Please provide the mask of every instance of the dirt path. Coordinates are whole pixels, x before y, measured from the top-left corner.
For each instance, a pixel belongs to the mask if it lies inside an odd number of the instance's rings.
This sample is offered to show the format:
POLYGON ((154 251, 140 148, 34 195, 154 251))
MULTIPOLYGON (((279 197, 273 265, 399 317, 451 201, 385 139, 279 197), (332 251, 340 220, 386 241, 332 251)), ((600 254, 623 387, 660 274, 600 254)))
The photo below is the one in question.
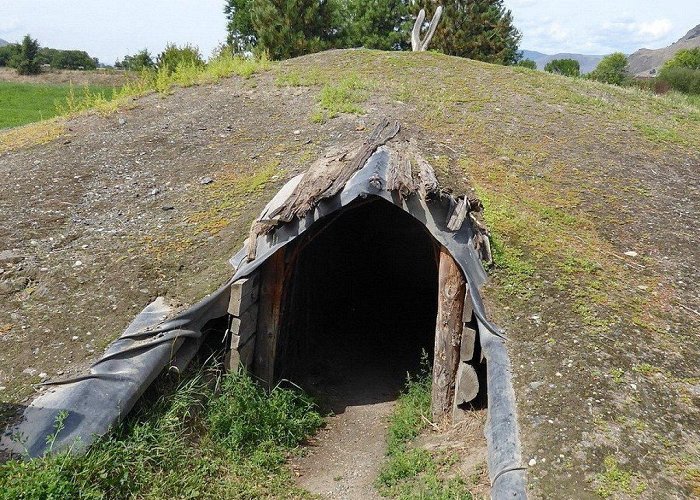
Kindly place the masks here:
POLYGON ((329 418, 327 427, 314 440, 308 448, 309 454, 294 464, 298 475, 298 484, 307 490, 328 499, 376 499, 380 498, 373 485, 385 456, 386 450, 385 432, 386 428, 386 421, 394 406, 394 402, 383 402, 360 406, 348 407, 343 414, 329 418))
POLYGON ((292 466, 298 476, 298 485, 326 499, 375 499, 380 498, 373 485, 381 466, 385 459, 387 423, 403 380, 385 367, 367 366, 362 369, 337 371, 335 377, 304 381, 309 391, 317 397, 323 410, 332 412, 333 416, 328 418, 326 427, 310 442, 306 456, 295 460, 292 466))

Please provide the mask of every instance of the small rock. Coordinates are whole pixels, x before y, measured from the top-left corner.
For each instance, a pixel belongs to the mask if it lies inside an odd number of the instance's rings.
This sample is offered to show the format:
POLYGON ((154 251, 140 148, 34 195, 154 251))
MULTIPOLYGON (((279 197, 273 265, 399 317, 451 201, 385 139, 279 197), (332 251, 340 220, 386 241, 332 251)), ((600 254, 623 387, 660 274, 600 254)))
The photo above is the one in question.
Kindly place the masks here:
POLYGON ((636 257, 638 255, 637 252, 633 251, 628 251, 624 252, 625 255, 631 257, 636 257))
POLYGON ((83 264, 81 260, 76 260, 74 264, 73 263, 73 267, 79 267, 83 265, 81 264, 83 264))
POLYGON ((562 377, 562 373, 558 372, 557 373, 556 371, 555 376, 560 377, 562 377))
POLYGON ((545 383, 541 381, 534 381, 536 382, 531 382, 529 385, 531 389, 535 390, 537 389, 545 383))
POLYGON ((301 130, 297 130, 299 129, 293 131, 294 136, 295 135, 299 135, 301 132, 301 130))
POLYGON ((72 336, 72 340, 75 341, 79 339, 79 337, 77 336, 72 336))
POLYGON ((160 193, 160 190, 158 188, 154 188, 148 193, 152 196, 155 196, 160 193))
POLYGON ((4 250, 0 252, 0 263, 5 264, 9 263, 10 264, 14 264, 22 261, 24 257, 22 256, 14 250, 4 250))
POLYGON ((175 207, 171 205, 165 205, 161 207, 163 209, 161 210, 167 211, 174 210, 175 207))
POLYGON ((214 181, 215 180, 210 177, 203 177, 198 181, 203 185, 207 185, 213 183, 214 181))
POLYGON ((120 117, 118 120, 119 125, 122 126, 126 124, 126 119, 120 117))
POLYGON ((49 375, 45 372, 41 372, 39 375, 40 378, 43 379, 47 378, 48 376, 49 375))
POLYGON ((34 376, 37 372, 37 370, 32 368, 27 368, 23 370, 22 373, 27 375, 34 376))
POLYGON ((530 461, 528 463, 529 466, 532 467, 536 465, 537 464, 537 460, 533 458, 534 459, 530 459, 530 461))
POLYGON ((2 391, 6 390, 6 386, 0 386, 0 391, 2 391))

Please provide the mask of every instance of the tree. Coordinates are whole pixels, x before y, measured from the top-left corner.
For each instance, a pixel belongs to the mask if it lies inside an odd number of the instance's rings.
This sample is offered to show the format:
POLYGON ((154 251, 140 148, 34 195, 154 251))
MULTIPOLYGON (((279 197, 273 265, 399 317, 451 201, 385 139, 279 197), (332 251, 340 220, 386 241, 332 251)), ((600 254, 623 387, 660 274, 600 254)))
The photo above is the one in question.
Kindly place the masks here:
POLYGON ((600 82, 617 85, 622 85, 628 78, 627 68, 628 62, 627 57, 622 53, 618 52, 607 56, 602 59, 594 70, 588 76, 589 78, 600 82))
POLYGON ((333 21, 335 5, 331 0, 252 0, 252 10, 250 14, 255 34, 256 50, 260 52, 267 52, 272 59, 284 59, 320 51, 330 47, 337 36, 338 29, 333 27, 333 21))
POLYGON ((665 63, 659 73, 658 79, 668 85, 673 89, 682 92, 690 94, 700 94, 700 47, 692 49, 684 49, 677 52, 673 58, 665 63))
POLYGON ((253 24, 251 15, 253 3, 253 0, 227 0, 224 8, 224 12, 228 21, 227 26, 227 43, 231 46, 238 52, 251 51, 256 44, 257 40, 257 35, 253 24))
POLYGON ((548 72, 571 77, 576 77, 580 76, 580 66, 579 62, 573 59, 555 59, 546 64, 544 69, 548 72))
POLYGON ((6 66, 11 67, 14 58, 16 61, 16 56, 18 56, 20 51, 20 44, 9 44, 4 46, 0 47, 0 67, 6 66))
POLYGON ((348 0, 343 11, 344 26, 342 28, 342 45, 348 47, 361 47, 384 50, 405 50, 410 48, 410 33, 414 20, 410 12, 409 0, 348 0))
POLYGON ((29 34, 24 37, 19 49, 19 53, 14 56, 12 66, 17 69, 18 74, 25 75, 29 75, 38 74, 40 71, 40 65, 38 57, 40 47, 38 42, 35 38, 33 40, 29 34))
POLYGON ((525 59, 518 61, 517 66, 524 67, 532 70, 536 70, 537 69, 537 65, 535 61, 531 59, 525 59))
POLYGON ((700 70, 700 47, 690 49, 683 49, 678 51, 674 56, 674 57, 665 63, 662 69, 681 67, 679 68, 686 68, 694 70, 700 70))
MULTIPOLYGON (((443 13, 430 47, 447 54, 489 62, 508 65, 517 63, 521 56, 518 46, 522 36, 513 24, 511 11, 505 8, 502 0, 452 0, 443 2, 443 13)), ((415 14, 423 7, 426 11, 426 19, 432 19, 438 4, 430 0, 418 0, 413 8, 415 14)))
POLYGON ((115 67, 135 71, 141 71, 145 69, 152 69, 155 65, 151 55, 147 49, 144 49, 133 55, 126 55, 123 60, 115 62, 115 67))

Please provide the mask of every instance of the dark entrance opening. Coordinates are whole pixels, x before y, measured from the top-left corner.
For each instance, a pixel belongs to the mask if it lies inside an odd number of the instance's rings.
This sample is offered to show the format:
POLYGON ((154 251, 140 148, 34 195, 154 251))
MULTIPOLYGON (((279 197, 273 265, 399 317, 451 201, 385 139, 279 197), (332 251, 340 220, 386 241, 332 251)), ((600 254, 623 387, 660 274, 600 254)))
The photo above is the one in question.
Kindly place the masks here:
POLYGON ((347 407, 392 400, 396 398, 406 379, 407 372, 416 373, 420 368, 422 352, 432 362, 438 294, 437 243, 422 224, 401 209, 381 199, 365 199, 357 202, 337 214, 334 219, 299 239, 287 255, 295 255, 283 300, 280 335, 276 351, 275 376, 293 381, 318 398, 322 405, 338 414, 347 407))

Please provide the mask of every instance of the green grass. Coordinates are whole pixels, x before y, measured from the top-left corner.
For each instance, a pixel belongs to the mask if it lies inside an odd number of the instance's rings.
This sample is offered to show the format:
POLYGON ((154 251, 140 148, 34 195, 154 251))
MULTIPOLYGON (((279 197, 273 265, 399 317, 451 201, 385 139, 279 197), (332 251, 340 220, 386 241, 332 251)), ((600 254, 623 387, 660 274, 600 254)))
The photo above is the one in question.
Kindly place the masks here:
POLYGON ((88 99, 90 95, 100 94, 107 100, 111 99, 113 92, 113 88, 96 86, 83 87, 76 89, 70 85, 56 85, 0 82, 0 128, 13 127, 50 118, 62 113, 57 104, 62 105, 72 96, 74 100, 81 101, 88 99))
POLYGON ((382 467, 375 483, 381 496, 405 500, 431 499, 442 500, 471 500, 472 496, 469 491, 465 480, 454 473, 452 469, 458 459, 456 455, 444 452, 432 452, 414 445, 414 440, 430 421, 431 391, 432 375, 424 362, 424 369, 416 378, 409 377, 405 388, 398 400, 390 421, 387 438, 388 445, 387 460, 382 467))
MULTIPOLYGON (((209 380, 201 372, 183 381, 175 390, 140 409, 113 433, 95 443, 85 455, 78 456, 62 453, 28 461, 11 461, 0 465, 0 499, 194 498, 303 498, 309 495, 296 487, 285 464, 286 457, 306 436, 319 428, 324 421, 306 396, 295 391, 279 388, 267 393, 243 373, 224 375, 215 393, 209 380)), ((56 435, 62 430, 61 422, 57 421, 56 435)))

